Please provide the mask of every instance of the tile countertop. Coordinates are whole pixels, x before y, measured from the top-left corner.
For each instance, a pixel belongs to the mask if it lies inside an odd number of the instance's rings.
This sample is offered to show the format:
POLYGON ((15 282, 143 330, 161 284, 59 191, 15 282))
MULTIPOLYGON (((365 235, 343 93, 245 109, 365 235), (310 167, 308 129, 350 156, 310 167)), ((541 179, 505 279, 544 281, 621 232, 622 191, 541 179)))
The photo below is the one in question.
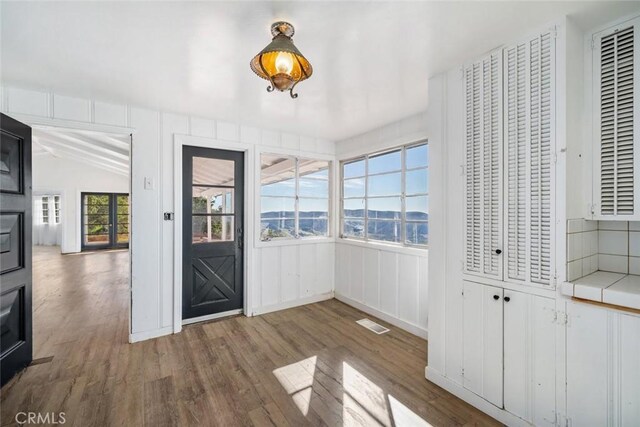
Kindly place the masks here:
POLYGON ((640 310, 640 275, 628 275, 601 271, 597 271, 591 274, 575 280, 571 283, 563 283, 562 288, 562 294, 569 296, 573 296, 578 298, 631 308, 640 310))

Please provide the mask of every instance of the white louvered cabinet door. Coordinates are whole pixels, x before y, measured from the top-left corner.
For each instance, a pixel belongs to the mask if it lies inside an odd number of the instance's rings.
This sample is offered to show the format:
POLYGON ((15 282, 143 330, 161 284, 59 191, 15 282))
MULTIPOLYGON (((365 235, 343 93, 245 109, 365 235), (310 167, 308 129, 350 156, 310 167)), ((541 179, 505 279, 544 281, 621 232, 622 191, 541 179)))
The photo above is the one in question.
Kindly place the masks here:
POLYGON ((502 260, 502 180, 502 57, 500 52, 494 52, 481 60, 465 67, 464 74, 465 96, 465 143, 466 147, 465 174, 465 249, 464 269, 465 273, 502 280, 502 260))
POLYGON ((555 209, 554 203, 555 197, 555 31, 550 31, 528 39, 504 49, 504 108, 505 222, 505 281, 547 287, 554 287, 555 264, 551 240, 554 233, 555 209))
POLYGON ((622 220, 640 220, 640 185, 634 185, 634 180, 638 178, 636 171, 640 164, 640 140, 637 136, 640 122, 639 98, 640 48, 638 38, 640 27, 639 20, 635 19, 597 34, 593 37, 593 97, 594 147, 593 151, 594 189, 592 208, 592 214, 595 219, 622 220))

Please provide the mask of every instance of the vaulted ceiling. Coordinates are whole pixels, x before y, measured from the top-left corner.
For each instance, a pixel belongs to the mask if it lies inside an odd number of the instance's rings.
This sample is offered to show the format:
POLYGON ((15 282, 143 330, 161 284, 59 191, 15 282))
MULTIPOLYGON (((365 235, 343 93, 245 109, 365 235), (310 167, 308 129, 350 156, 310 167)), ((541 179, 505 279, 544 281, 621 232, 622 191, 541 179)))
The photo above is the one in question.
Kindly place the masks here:
POLYGON ((47 155, 74 160, 114 173, 125 176, 129 176, 129 145, 130 141, 128 137, 121 135, 62 129, 52 127, 44 128, 35 127, 32 134, 34 156, 47 155))
POLYGON ((340 140, 424 110, 428 103, 428 78, 565 15, 573 16, 579 25, 588 28, 640 9, 637 2, 268 2, 1 2, 1 62, 3 82, 37 89, 54 90, 64 94, 143 106, 340 140), (299 99, 293 100, 286 94, 265 92, 267 82, 254 76, 249 67, 249 60, 270 41, 269 25, 279 19, 291 21, 296 27, 295 43, 314 65, 314 77, 299 85, 299 99))

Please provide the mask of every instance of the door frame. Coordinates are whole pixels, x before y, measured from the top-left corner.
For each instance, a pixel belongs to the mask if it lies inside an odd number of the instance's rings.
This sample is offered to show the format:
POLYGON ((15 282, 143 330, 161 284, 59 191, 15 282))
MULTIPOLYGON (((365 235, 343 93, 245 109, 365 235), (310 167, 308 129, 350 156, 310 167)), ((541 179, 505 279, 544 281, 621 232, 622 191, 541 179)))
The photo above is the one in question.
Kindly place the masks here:
POLYGON ((82 190, 79 197, 80 203, 80 244, 81 252, 85 252, 95 250, 103 250, 126 249, 129 247, 131 236, 131 216, 129 215, 129 221, 128 225, 129 233, 129 238, 127 242, 118 244, 117 239, 117 196, 124 195, 129 196, 129 210, 131 206, 130 193, 109 192, 97 191, 86 191, 82 190), (109 206, 110 210, 109 214, 110 220, 114 213, 111 204, 112 196, 116 196, 115 201, 115 219, 111 229, 110 230, 110 238, 115 236, 115 240, 109 245, 99 245, 93 246, 85 244, 85 227, 84 220, 85 208, 84 199, 85 195, 93 195, 91 194, 102 195, 108 195, 110 198, 110 202, 109 206))
MULTIPOLYGON (((128 270, 129 274, 128 283, 129 291, 128 306, 128 332, 130 343, 132 334, 132 300, 131 296, 133 281, 132 262, 133 258, 132 253, 132 241, 133 229, 132 225, 133 197, 133 147, 135 136, 137 132, 135 128, 93 123, 87 123, 58 119, 54 118, 40 117, 17 113, 11 113, 11 117, 24 123, 30 126, 34 129, 64 129, 87 132, 105 133, 118 134, 129 137, 129 199, 130 207, 129 216, 130 220, 129 229, 130 240, 128 248, 128 270)), ((81 223, 80 213, 79 208, 76 214, 77 224, 81 223)), ((81 189, 76 192, 79 199, 83 190, 81 189)), ((65 191, 61 195, 68 197, 65 191)), ((80 241, 76 237, 76 242, 81 243, 80 241)), ((64 235, 61 239, 65 240, 64 235)))
MULTIPOLYGON (((174 216, 173 220, 174 236, 174 298, 173 333, 181 332, 183 326, 182 311, 183 243, 183 216, 182 203, 183 171, 182 167, 183 157, 183 146, 190 146, 239 152, 244 153, 244 180, 245 184, 244 193, 244 205, 245 213, 243 221, 244 232, 243 237, 243 312, 247 315, 251 315, 252 288, 248 284, 253 283, 252 269, 254 253, 254 247, 249 243, 254 231, 254 186, 253 171, 251 167, 254 163, 255 149, 252 145, 209 138, 177 134, 174 134, 174 216)), ((216 314, 210 317, 215 318, 216 314)))

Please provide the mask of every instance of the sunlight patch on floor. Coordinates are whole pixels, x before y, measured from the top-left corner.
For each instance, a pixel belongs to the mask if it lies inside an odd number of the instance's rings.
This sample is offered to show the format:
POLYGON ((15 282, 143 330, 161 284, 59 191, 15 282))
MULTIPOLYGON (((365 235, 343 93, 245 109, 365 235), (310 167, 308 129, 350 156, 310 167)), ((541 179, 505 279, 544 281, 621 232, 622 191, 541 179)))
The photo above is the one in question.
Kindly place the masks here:
POLYGON ((273 373, 286 391, 290 395, 302 414, 307 416, 312 393, 312 388, 316 365, 317 355, 303 360, 274 370, 273 373))
MULTIPOLYGON (((428 427, 433 427, 414 412, 361 373, 346 362, 342 362, 342 416, 343 426, 428 427)), ((273 373, 304 416, 307 416, 313 394, 314 375, 316 371, 317 355, 295 363, 275 369, 273 373)), ((317 396, 324 393, 316 393, 317 396)))
POLYGON ((396 399, 391 394, 388 397, 394 422, 396 427, 403 427, 407 426, 416 427, 432 427, 432 426, 396 399))

